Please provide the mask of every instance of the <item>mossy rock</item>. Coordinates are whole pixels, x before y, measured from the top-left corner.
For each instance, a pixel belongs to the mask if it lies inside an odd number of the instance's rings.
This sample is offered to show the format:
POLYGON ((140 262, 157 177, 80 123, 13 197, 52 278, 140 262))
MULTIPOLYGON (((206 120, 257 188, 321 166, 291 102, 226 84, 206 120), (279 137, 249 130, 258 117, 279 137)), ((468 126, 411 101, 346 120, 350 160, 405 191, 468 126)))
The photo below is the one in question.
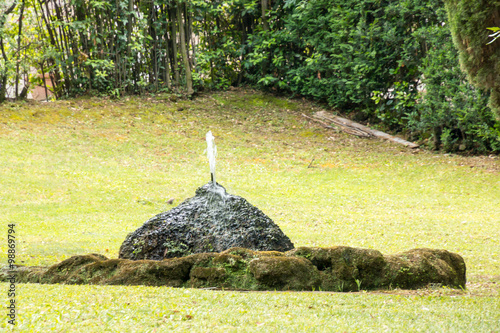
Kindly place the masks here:
MULTIPOLYGON (((72 257, 48 268, 38 267, 20 267, 16 269, 18 282, 116 285, 138 285, 205 288, 210 287, 232 289, 259 290, 303 290, 348 291, 394 288, 413 289, 432 284, 460 288, 464 288, 466 283, 466 268, 464 260, 460 255, 443 250, 423 249, 415 249, 399 254, 385 256, 375 250, 340 246, 328 248, 316 248, 302 247, 284 253, 272 251, 255 251, 243 248, 232 248, 220 253, 201 253, 178 258, 160 260, 148 260, 109 259, 102 255, 92 254, 72 257)), ((6 281, 8 275, 4 269, 0 273, 0 280, 6 281)))
POLYGON ((461 288, 465 287, 466 281, 466 268, 464 260, 460 255, 445 250, 423 249, 415 249, 396 255, 385 256, 386 264, 384 271, 385 278, 391 282, 393 287, 405 289, 421 287, 430 284, 435 284, 461 288))
MULTIPOLYGON (((45 283, 41 280, 48 269, 47 267, 35 266, 30 267, 22 266, 18 266, 14 271, 16 274, 16 282, 45 283)), ((9 267, 7 266, 1 269, 0 276, 0 281, 7 282, 11 276, 10 272, 7 268, 9 267)))
POLYGON ((264 256, 256 258, 249 262, 249 269, 260 285, 262 289, 297 290, 313 290, 318 288, 320 284, 320 277, 318 269, 309 260, 299 257, 271 256, 264 256))
POLYGON ((220 253, 220 255, 224 256, 225 255, 231 255, 238 256, 245 259, 251 259, 255 258, 257 252, 247 248, 238 247, 235 247, 228 249, 220 253))
POLYGON ((91 264, 109 259, 101 254, 86 254, 88 255, 74 256, 69 258, 61 262, 50 267, 45 274, 43 274, 45 281, 49 283, 70 283, 69 277, 76 272, 81 268, 91 264))
POLYGON ((365 249, 340 246, 328 248, 316 248, 302 247, 286 252, 290 256, 298 256, 303 257, 309 260, 317 267, 321 274, 321 284, 320 286, 322 290, 348 291, 357 291, 362 287, 366 289, 372 289, 382 287, 383 284, 379 275, 381 270, 385 265, 384 257, 378 250, 365 249))
POLYGON ((191 270, 190 275, 190 287, 206 287, 217 286, 221 285, 224 281, 226 277, 226 270, 221 267, 196 267, 191 270))
POLYGON ((121 285, 139 285, 143 284, 153 286, 160 286, 181 287, 189 277, 190 272, 193 265, 190 261, 174 259, 158 262, 145 260, 137 262, 120 259, 120 264, 118 268, 118 272, 109 278, 104 284, 121 285))

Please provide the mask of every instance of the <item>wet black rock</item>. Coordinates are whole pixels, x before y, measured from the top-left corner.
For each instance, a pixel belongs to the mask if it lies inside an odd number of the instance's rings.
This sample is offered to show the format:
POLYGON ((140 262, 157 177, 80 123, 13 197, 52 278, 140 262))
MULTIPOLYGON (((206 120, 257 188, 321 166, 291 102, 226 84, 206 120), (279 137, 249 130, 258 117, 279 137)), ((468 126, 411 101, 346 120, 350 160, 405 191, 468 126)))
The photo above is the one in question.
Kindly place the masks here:
POLYGON ((147 259, 152 260, 161 260, 168 258, 181 257, 196 253, 221 252, 233 247, 247 248, 256 251, 277 251, 284 252, 294 248, 291 241, 269 217, 242 197, 228 194, 222 186, 209 183, 197 189, 195 196, 186 200, 176 207, 166 212, 161 213, 150 219, 134 232, 128 235, 120 247, 119 258, 135 260, 147 259))

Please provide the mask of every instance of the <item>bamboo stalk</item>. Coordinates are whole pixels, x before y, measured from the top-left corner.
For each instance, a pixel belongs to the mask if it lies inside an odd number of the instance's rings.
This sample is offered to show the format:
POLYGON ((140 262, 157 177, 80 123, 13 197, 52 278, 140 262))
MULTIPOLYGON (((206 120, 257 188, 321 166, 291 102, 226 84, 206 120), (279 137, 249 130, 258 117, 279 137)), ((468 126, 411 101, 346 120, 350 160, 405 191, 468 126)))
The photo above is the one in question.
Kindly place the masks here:
POLYGON ((163 29, 164 33, 163 35, 163 39, 165 46, 165 53, 163 57, 164 67, 164 81, 166 82, 168 89, 171 89, 170 70, 170 63, 169 58, 170 60, 169 43, 168 30, 167 13, 166 8, 163 6, 160 7, 162 13, 163 29))
POLYGON ((15 90, 15 97, 16 99, 20 96, 18 91, 19 87, 19 72, 20 68, 21 46, 21 39, 23 24, 23 19, 25 4, 25 0, 22 0, 19 18, 18 31, 17 56, 16 69, 15 90))
POLYGON ((174 76, 174 81, 176 86, 178 86, 180 81, 178 65, 177 52, 177 39, 176 24, 178 20, 177 16, 177 12, 176 8, 171 8, 170 13, 171 30, 172 52, 172 60, 174 76))
POLYGON ((187 94, 190 95, 194 94, 193 86, 191 68, 188 57, 185 33, 185 30, 180 5, 178 3, 177 9, 177 13, 180 35, 180 42, 182 57, 185 69, 185 74, 187 89, 187 94))

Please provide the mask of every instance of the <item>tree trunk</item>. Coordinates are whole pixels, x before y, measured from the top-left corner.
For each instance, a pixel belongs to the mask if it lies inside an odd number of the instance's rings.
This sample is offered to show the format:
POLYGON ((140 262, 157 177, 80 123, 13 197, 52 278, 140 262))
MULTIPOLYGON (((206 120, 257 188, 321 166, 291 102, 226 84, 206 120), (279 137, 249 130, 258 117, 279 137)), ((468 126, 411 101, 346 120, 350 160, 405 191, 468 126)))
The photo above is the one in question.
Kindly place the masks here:
MULTIPOLYGON (((6 98, 6 94, 7 74, 7 70, 3 68, 0 72, 0 103, 4 102, 6 98)), ((17 2, 14 2, 8 9, 4 12, 0 18, 0 29, 2 29, 5 23, 7 15, 8 15, 14 10, 16 5, 17 5, 17 2)), ((8 61, 8 58, 5 52, 5 50, 3 42, 3 39, 0 35, 0 49, 6 65, 8 61)))
POLYGON ((19 23, 17 52, 16 74, 15 87, 15 98, 17 99, 19 96, 19 72, 21 52, 21 41, 23 22, 23 17, 25 5, 25 0, 23 0, 21 4, 21 6, 19 18, 19 23))
MULTIPOLYGON (((185 69, 185 73, 187 90, 187 94, 190 95, 194 94, 193 86, 191 68, 189 61, 187 49, 186 45, 186 41, 185 30, 182 17, 181 4, 178 4, 177 9, 177 16, 179 24, 180 38, 180 43, 183 62, 185 69)), ((188 20, 183 20, 186 22, 188 20)))
POLYGON ((149 31, 149 35, 151 38, 153 43, 152 48, 150 55, 150 64, 152 70, 149 71, 149 79, 150 83, 154 83, 155 89, 157 92, 158 88, 157 81, 158 83, 158 60, 157 39, 157 35, 155 25, 155 23, 157 20, 155 7, 153 3, 151 3, 149 9, 148 21, 149 31))
POLYGON ((132 23, 132 14, 134 2, 134 0, 129 0, 128 3, 127 24, 127 45, 126 58, 124 62, 124 78, 125 80, 128 76, 128 63, 130 60, 132 56, 131 44, 132 28, 133 28, 132 23))
POLYGON ((42 74, 43 85, 45 93, 45 100, 48 101, 48 90, 45 77, 44 63, 43 59, 41 63, 40 63, 42 74))
POLYGON ((192 55, 193 56, 189 57, 191 68, 195 70, 196 72, 196 67, 195 46, 195 40, 192 38, 193 32, 192 16, 190 15, 186 5, 185 15, 185 20, 187 29, 186 30, 187 34, 186 36, 188 48, 188 53, 190 49, 189 46, 190 45, 192 51, 192 55))
POLYGON ((165 6, 160 7, 161 12, 162 28, 163 36, 158 38, 163 42, 159 44, 161 49, 164 43, 164 48, 162 52, 162 60, 163 66, 162 77, 164 84, 166 84, 168 89, 172 88, 171 87, 170 74, 170 60, 169 62, 170 56, 169 46, 168 25, 168 13, 165 6))
POLYGON ((268 9, 268 0, 261 0, 261 8, 262 10, 261 15, 263 27, 264 31, 269 31, 270 29, 269 24, 267 20, 266 13, 268 9))
MULTIPOLYGON (((5 98, 6 93, 7 75, 6 71, 1 71, 0 74, 0 104, 5 101, 6 97, 5 98)), ((0 48, 5 62, 9 61, 8 60, 4 47, 2 38, 0 38, 0 48)))
POLYGON ((438 126, 437 126, 433 128, 433 137, 434 141, 433 142, 434 148, 435 150, 439 150, 441 145, 441 139, 442 131, 442 127, 438 126))
POLYGON ((172 53, 172 61, 174 76, 174 81, 176 86, 180 85, 179 84, 179 72, 178 67, 177 50, 176 23, 178 20, 177 16, 178 10, 172 8, 170 12, 171 31, 172 53))
POLYGON ((6 98, 6 91, 7 75, 2 74, 2 75, 0 78, 0 104, 4 102, 6 98))

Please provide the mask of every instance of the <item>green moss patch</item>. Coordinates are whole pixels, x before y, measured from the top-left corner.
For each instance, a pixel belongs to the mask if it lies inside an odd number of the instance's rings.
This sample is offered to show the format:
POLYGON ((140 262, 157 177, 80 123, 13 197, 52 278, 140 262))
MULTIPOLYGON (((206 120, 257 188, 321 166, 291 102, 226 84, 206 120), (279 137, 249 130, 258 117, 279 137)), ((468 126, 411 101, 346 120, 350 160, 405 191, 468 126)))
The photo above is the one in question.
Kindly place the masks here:
POLYGON ((466 268, 464 260, 460 255, 443 250, 425 249, 416 249, 394 255, 384 255, 375 250, 339 246, 328 248, 318 248, 302 247, 283 253, 271 251, 262 252, 241 248, 232 248, 220 253, 204 253, 159 261, 149 260, 108 259, 100 254, 92 254, 72 257, 48 268, 38 267, 18 267, 18 282, 113 285, 135 285, 180 287, 242 289, 249 290, 305 290, 352 291, 394 288, 413 289, 429 285, 438 285, 465 289, 466 277, 466 268))

